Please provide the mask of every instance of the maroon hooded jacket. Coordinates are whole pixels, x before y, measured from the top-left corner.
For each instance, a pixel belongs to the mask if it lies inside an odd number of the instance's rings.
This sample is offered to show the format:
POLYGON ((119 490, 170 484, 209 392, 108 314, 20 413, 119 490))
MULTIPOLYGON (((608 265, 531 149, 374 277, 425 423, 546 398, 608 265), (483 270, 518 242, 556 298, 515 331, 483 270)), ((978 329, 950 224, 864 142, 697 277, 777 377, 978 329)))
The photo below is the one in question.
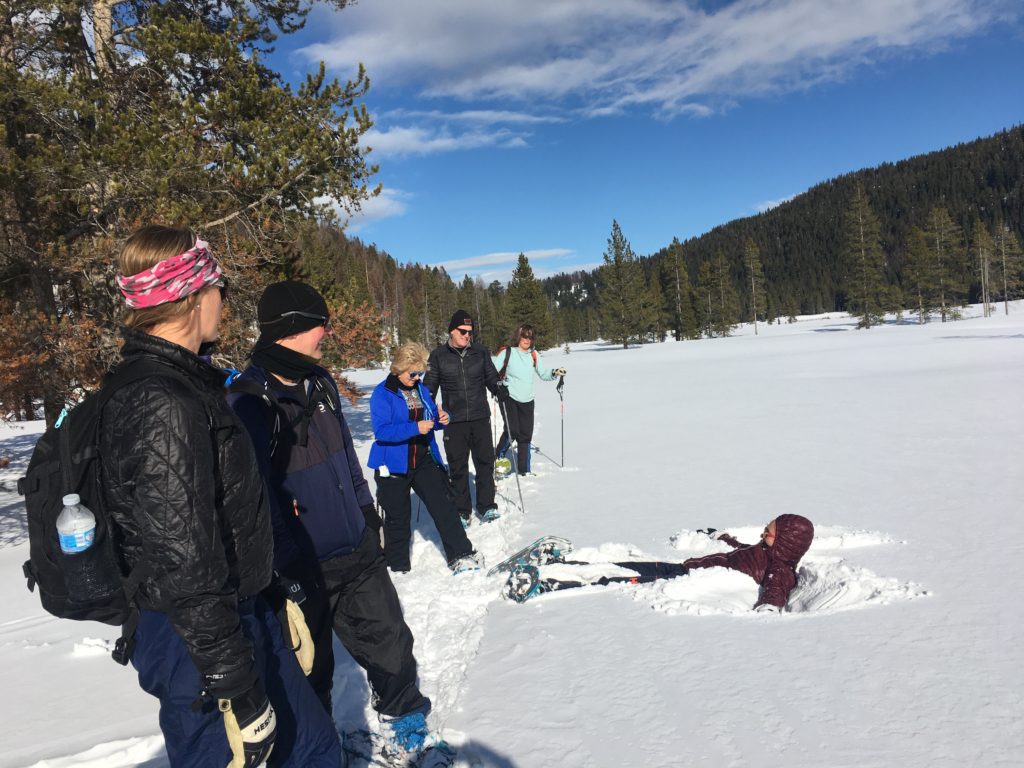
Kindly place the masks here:
POLYGON ((735 548, 732 552, 712 554, 704 557, 687 559, 683 564, 687 569, 714 567, 718 566, 740 571, 750 576, 760 585, 759 598, 754 608, 766 603, 781 608, 787 603, 790 592, 796 584, 796 568, 799 561, 808 550, 813 538, 814 528, 810 520, 796 514, 783 514, 776 518, 776 535, 774 544, 771 548, 763 542, 753 545, 744 545, 725 533, 717 538, 735 548))

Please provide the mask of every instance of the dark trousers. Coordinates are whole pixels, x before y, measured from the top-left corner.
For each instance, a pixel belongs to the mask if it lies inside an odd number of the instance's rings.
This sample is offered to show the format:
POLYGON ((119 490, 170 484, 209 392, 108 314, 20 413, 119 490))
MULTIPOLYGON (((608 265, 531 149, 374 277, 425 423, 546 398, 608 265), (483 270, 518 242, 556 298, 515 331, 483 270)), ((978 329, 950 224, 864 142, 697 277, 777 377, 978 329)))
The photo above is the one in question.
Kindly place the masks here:
MULTIPOLYGON (((201 677, 184 644, 164 613, 142 609, 135 637, 136 645, 132 658, 142 689, 160 700, 159 720, 170 765, 174 768, 224 768, 231 760, 232 753, 227 741, 222 715, 213 699, 205 700, 201 709, 192 709, 201 692, 201 677)), ((341 745, 332 719, 322 708, 290 649, 284 644, 282 627, 274 613, 261 598, 240 601, 239 609, 242 631, 252 643, 256 668, 277 717, 276 739, 268 766, 337 768, 344 763, 341 745)))
POLYGON ((505 420, 505 427, 499 440, 497 448, 497 455, 503 455, 509 446, 509 434, 517 442, 517 462, 515 469, 522 474, 530 470, 530 445, 534 429, 534 415, 535 405, 534 401, 522 403, 509 398, 501 406, 505 420))
POLYGON ((494 461, 490 418, 451 423, 444 430, 444 442, 446 457, 448 461, 457 510, 462 517, 467 520, 471 517, 472 505, 468 482, 470 454, 473 460, 475 472, 477 510, 481 512, 495 506, 494 461))
POLYGON ((365 671, 373 694, 373 706, 380 713, 391 716, 403 715, 418 709, 429 709, 430 703, 417 687, 417 665, 413 652, 413 636, 404 619, 398 595, 392 583, 379 545, 377 531, 368 527, 358 547, 353 553, 334 557, 320 563, 318 572, 311 572, 308 568, 286 569, 285 575, 302 583, 306 598, 301 607, 315 645, 315 655, 309 682, 326 711, 331 713, 331 692, 333 685, 334 661, 332 629, 345 648, 365 671))
POLYGON ((384 513, 384 553, 390 568, 395 571, 406 571, 410 569, 411 513, 411 490, 415 491, 431 516, 442 542, 447 562, 450 563, 473 552, 473 548, 460 521, 448 479, 442 468, 428 455, 425 462, 407 474, 382 477, 375 472, 378 502, 384 513))
MULTIPOLYGON (((545 580, 549 591, 554 591, 592 585, 605 585, 613 583, 627 583, 636 584, 647 583, 662 579, 668 579, 687 574, 689 570, 680 563, 626 561, 613 564, 634 571, 636 576, 617 576, 603 577, 587 582, 567 580, 545 580)), ((565 561, 569 565, 589 565, 590 563, 579 561, 565 561)))

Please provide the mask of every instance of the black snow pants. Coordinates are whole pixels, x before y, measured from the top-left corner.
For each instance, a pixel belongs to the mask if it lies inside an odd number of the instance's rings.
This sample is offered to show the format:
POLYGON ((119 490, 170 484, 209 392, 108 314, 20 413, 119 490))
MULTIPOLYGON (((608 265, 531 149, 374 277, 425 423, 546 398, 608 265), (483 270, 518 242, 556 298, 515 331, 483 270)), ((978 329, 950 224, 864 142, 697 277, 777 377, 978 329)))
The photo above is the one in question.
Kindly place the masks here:
POLYGON ((428 453, 424 462, 406 474, 393 474, 384 478, 376 471, 377 499, 384 514, 384 551, 387 562, 392 571, 410 571, 411 515, 411 492, 414 490, 432 518, 442 542, 446 559, 449 564, 473 552, 473 547, 460 520, 445 472, 428 453))
POLYGON ((504 428, 496 450, 498 455, 503 455, 509 446, 509 436, 517 442, 517 461, 515 468, 519 473, 524 474, 530 471, 530 449, 534 428, 535 401, 521 403, 509 397, 501 406, 506 417, 504 428))
MULTIPOLYGON (((548 580, 548 591, 554 591, 592 585, 605 585, 613 583, 625 583, 636 584, 647 583, 662 579, 668 579, 688 574, 688 569, 680 563, 626 561, 612 564, 636 572, 636 576, 617 576, 603 577, 587 582, 568 580, 548 580)), ((590 565, 590 563, 579 561, 566 561, 566 565, 590 565)))
POLYGON ((414 638, 404 619, 397 593, 391 581, 379 543, 378 532, 368 526, 357 549, 350 554, 336 556, 320 563, 315 572, 306 565, 284 570, 284 575, 302 583, 307 598, 300 605, 314 642, 315 652, 313 668, 307 679, 328 713, 332 713, 331 698, 334 672, 333 633, 366 673, 373 695, 373 708, 387 716, 403 715, 419 709, 429 709, 430 702, 417 687, 417 665, 413 652, 414 638))
POLYGON ((476 505, 479 512, 495 508, 494 462, 495 458, 490 418, 451 423, 445 428, 443 440, 449 466, 457 511, 467 521, 471 518, 472 506, 469 484, 469 459, 471 454, 474 463, 476 491, 476 505))

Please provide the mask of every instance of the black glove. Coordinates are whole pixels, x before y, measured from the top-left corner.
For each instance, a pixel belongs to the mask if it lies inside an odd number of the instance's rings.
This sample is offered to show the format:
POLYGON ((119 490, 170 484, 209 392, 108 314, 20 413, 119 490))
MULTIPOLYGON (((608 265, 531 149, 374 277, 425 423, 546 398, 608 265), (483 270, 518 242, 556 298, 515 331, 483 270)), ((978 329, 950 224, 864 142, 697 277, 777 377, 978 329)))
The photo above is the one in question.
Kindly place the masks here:
POLYGON ((254 686, 244 693, 229 699, 218 699, 219 710, 223 713, 226 735, 234 756, 228 768, 255 768, 265 762, 271 753, 276 736, 276 715, 261 685, 258 681, 254 686))
POLYGON ((510 398, 509 392, 507 387, 503 386, 497 386, 495 394, 496 398, 498 399, 500 403, 504 404, 508 402, 510 398))
POLYGON ((702 533, 708 536, 713 539, 718 539, 718 532, 716 528, 709 527, 704 529, 697 529, 696 533, 702 533))
POLYGON ((375 505, 371 503, 363 506, 361 510, 364 515, 366 525, 371 528, 379 532, 382 528, 383 522, 379 514, 375 505))

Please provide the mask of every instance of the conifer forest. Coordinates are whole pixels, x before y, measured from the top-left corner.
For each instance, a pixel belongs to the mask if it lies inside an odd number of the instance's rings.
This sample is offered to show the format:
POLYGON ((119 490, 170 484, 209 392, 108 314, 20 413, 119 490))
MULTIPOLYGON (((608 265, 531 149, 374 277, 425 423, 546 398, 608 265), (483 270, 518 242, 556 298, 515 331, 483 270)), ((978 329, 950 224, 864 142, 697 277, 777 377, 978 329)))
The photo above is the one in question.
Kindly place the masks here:
POLYGON ((535 325, 541 348, 600 338, 620 345, 725 336, 738 324, 784 322, 801 314, 849 310, 868 329, 893 312, 913 322, 951 322, 968 302, 983 302, 986 313, 1006 311, 1004 302, 1024 295, 1024 126, 953 147, 831 179, 766 212, 723 224, 698 237, 670 242, 653 254, 636 254, 619 222, 610 221, 602 265, 596 270, 537 279, 526 257, 521 255, 509 284, 488 283, 403 259, 343 233, 329 199, 350 213, 379 192, 370 155, 358 142, 373 124, 363 101, 371 82, 361 67, 344 82, 328 79, 322 66, 294 88, 266 63, 274 41, 301 28, 311 7, 309 0, 234 4, 230 20, 206 0, 165 3, 60 1, 52 14, 33 14, 32 3, 16 0, 0 22, 0 223, 0 412, 24 418, 41 408, 50 421, 77 391, 94 387, 118 354, 114 259, 124 238, 144 222, 185 223, 210 243, 232 277, 228 315, 216 360, 240 368, 254 337, 255 301, 264 285, 283 278, 306 279, 328 298, 336 331, 326 362, 336 371, 383 362, 395 344, 413 339, 431 346, 443 339, 453 310, 465 307, 478 322, 477 341, 496 351, 520 322, 535 325))

